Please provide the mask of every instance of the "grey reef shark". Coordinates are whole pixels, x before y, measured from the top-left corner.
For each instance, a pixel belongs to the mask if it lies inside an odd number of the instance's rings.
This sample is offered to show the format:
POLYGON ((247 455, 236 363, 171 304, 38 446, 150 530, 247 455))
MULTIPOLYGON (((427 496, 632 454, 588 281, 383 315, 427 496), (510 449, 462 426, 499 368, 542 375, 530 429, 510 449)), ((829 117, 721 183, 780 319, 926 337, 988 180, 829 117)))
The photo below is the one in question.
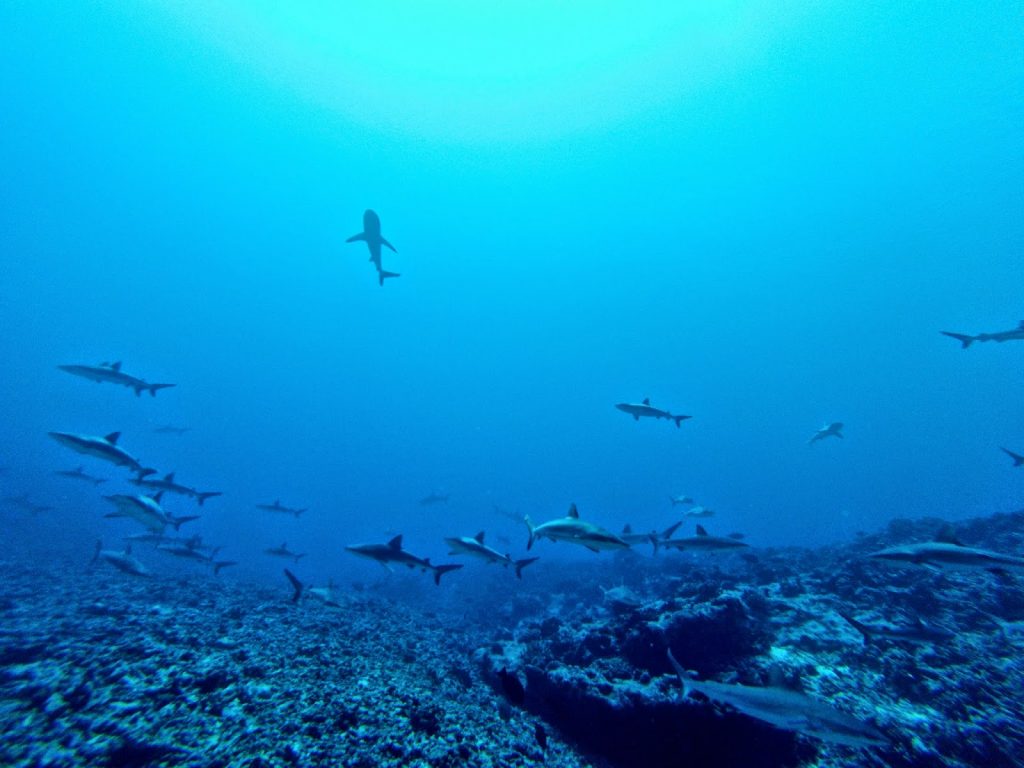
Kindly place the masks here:
POLYGON ((522 569, 539 559, 535 557, 518 560, 514 560, 510 554, 502 554, 485 544, 485 534, 482 530, 474 537, 460 537, 446 538, 445 542, 452 548, 448 555, 465 555, 478 558, 489 564, 496 563, 506 566, 513 565, 517 578, 522 578, 522 569))
POLYGON ((826 741, 861 748, 886 745, 889 739, 875 726, 803 693, 777 686, 760 687, 710 681, 697 681, 677 662, 670 649, 667 656, 684 689, 684 697, 696 692, 710 700, 728 705, 740 712, 781 729, 795 732, 826 741))
POLYGON ((682 421, 692 418, 690 415, 674 415, 668 411, 657 408, 651 405, 649 398, 645 398, 641 403, 617 403, 614 408, 633 416, 634 420, 639 421, 641 417, 657 419, 667 419, 675 422, 677 428, 680 427, 682 421))
POLYGON ((154 398, 158 390, 174 387, 176 384, 160 383, 151 383, 125 373, 121 370, 121 361, 111 363, 102 363, 96 366, 86 365, 59 365, 58 369, 97 383, 109 383, 126 387, 135 391, 136 396, 140 396, 143 391, 149 391, 154 398))
POLYGON ((902 565, 917 565, 940 568, 965 569, 981 569, 996 571, 1024 569, 1024 557, 1000 553, 964 545, 956 537, 949 526, 942 529, 932 541, 905 545, 887 548, 870 554, 869 558, 902 565))
POLYGON ((370 253, 370 260, 377 269, 379 286, 383 286, 385 279, 400 277, 399 273, 389 272, 383 269, 382 265, 381 248, 382 244, 397 254, 397 249, 381 235, 381 226, 379 217, 373 210, 367 209, 363 216, 363 231, 348 238, 347 243, 362 241, 366 242, 370 253))
POLYGON ((808 441, 809 445, 829 437, 843 438, 842 430, 844 426, 842 422, 834 422, 824 426, 816 432, 808 441))
POLYGON ((966 349, 974 342, 982 342, 993 341, 999 343, 1014 340, 1024 340, 1024 321, 1021 321, 1016 328, 1009 330, 973 335, 963 334, 945 331, 940 331, 941 334, 955 339, 961 342, 961 349, 966 349))
POLYGON ((372 560, 391 571, 391 565, 401 565, 410 568, 432 573, 435 584, 439 585, 441 577, 446 573, 462 568, 463 564, 441 565, 431 565, 429 558, 421 558, 410 553, 402 548, 402 537, 400 533, 385 544, 362 544, 346 546, 345 549, 353 554, 372 560))
POLYGON ((123 466, 138 474, 142 475, 156 471, 143 467, 139 461, 117 445, 121 432, 114 432, 102 437, 90 436, 60 432, 50 432, 49 435, 59 443, 81 454, 113 463, 117 466, 123 466))
POLYGON ((529 533, 527 548, 529 551, 537 539, 547 538, 554 542, 562 541, 580 545, 594 552, 605 550, 623 550, 631 548, 629 543, 610 531, 595 524, 581 520, 576 505, 573 503, 565 517, 552 520, 536 526, 532 522, 529 516, 524 517, 529 533))

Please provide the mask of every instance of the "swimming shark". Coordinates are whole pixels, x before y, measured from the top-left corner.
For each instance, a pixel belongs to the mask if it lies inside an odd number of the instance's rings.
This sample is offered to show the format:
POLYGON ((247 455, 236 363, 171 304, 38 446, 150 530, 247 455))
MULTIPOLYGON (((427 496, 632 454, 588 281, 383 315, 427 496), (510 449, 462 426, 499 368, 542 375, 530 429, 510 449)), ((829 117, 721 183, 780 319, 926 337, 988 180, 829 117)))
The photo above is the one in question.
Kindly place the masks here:
POLYGON ((430 506, 443 503, 443 504, 447 504, 449 499, 450 494, 442 494, 432 493, 419 500, 420 506, 430 506))
POLYGON ((143 468, 139 461, 117 445, 121 432, 114 432, 102 437, 89 436, 60 432, 49 432, 48 434, 59 443, 81 454, 104 460, 119 466, 124 466, 136 473, 145 473, 154 471, 143 468))
POLYGON ((513 560, 510 554, 502 554, 485 544, 485 531, 481 531, 474 537, 462 537, 446 538, 445 542, 452 548, 448 555, 467 555, 481 559, 488 563, 499 563, 504 566, 513 565, 517 578, 522 579, 522 569, 540 559, 536 557, 517 560, 513 560))
POLYGON ((681 495, 677 496, 669 496, 672 506, 674 507, 678 505, 688 504, 692 504, 695 500, 693 498, 685 495, 681 495))
POLYGON ((683 521, 679 521, 666 529, 659 534, 656 530, 645 534, 639 533, 634 533, 630 525, 626 524, 618 537, 624 541, 632 547, 638 544, 651 543, 656 555, 661 541, 669 540, 674 532, 681 526, 683 521))
POLYGON ((199 549, 189 546, 187 541, 177 541, 160 544, 156 547, 159 551, 184 559, 200 562, 212 566, 214 570, 214 575, 219 575, 220 570, 226 567, 237 565, 237 561, 217 561, 213 559, 220 547, 213 548, 212 554, 206 554, 199 549))
POLYGON ((103 497, 116 507, 117 511, 104 516, 108 518, 128 517, 137 521, 154 533, 163 533, 167 526, 172 525, 177 531, 183 523, 197 518, 191 517, 175 518, 167 514, 160 505, 162 492, 152 497, 142 495, 132 496, 125 494, 117 494, 103 497))
POLYGON ((529 531, 527 550, 531 549, 536 539, 547 538, 554 542, 563 541, 581 545, 594 552, 615 549, 628 549, 630 545, 618 536, 595 524, 581 521, 576 505, 572 503, 566 517, 550 521, 535 527, 528 515, 524 519, 529 531))
POLYGON ((273 547, 264 550, 264 553, 273 556, 293 559, 297 563, 301 558, 306 556, 306 553, 296 553, 289 550, 286 543, 282 543, 279 547, 273 547))
POLYGON ((758 687, 696 680, 681 667, 669 648, 668 657, 683 687, 685 697, 696 691, 713 701, 724 703, 749 716, 763 721, 782 729, 796 732, 826 741, 861 748, 886 745, 888 741, 884 734, 873 725, 802 693, 778 687, 758 687))
POLYGON ((815 433, 808 441, 809 445, 817 441, 830 437, 843 438, 842 431, 844 424, 841 422, 834 422, 824 426, 815 433))
POLYGON ((102 550, 102 541, 96 541, 95 554, 90 564, 94 564, 101 559, 109 563, 124 572, 139 576, 148 577, 152 575, 148 568, 131 555, 131 545, 129 545, 121 552, 110 550, 102 550))
POLYGON ((695 506, 683 513, 684 517, 695 518, 708 518, 713 517, 715 513, 713 509, 709 509, 702 506, 695 506))
POLYGON ((53 507, 48 505, 35 503, 30 500, 29 494, 26 493, 16 497, 7 497, 3 499, 5 503, 21 509, 34 515, 44 512, 50 511, 54 509, 53 507))
POLYGON ((1024 569, 1024 557, 1003 554, 983 549, 965 546, 956 539, 948 527, 941 530, 933 541, 887 548, 867 555, 872 558, 900 564, 958 568, 981 568, 991 570, 1016 569, 1024 569))
POLYGON ((173 384, 152 384, 133 376, 121 372, 121 362, 114 363, 102 363, 98 366, 82 365, 64 365, 56 366, 63 371, 99 383, 105 382, 127 387, 134 390, 136 395, 140 396, 143 391, 149 391, 154 398, 158 390, 177 386, 173 384))
POLYGON ((192 429, 188 427, 182 427, 171 425, 164 425, 154 429, 153 432, 159 434, 169 434, 182 435, 192 429))
POLYGON ((370 260, 377 268, 379 284, 383 286, 385 279, 399 277, 399 274, 385 271, 382 266, 381 249, 382 245, 397 253, 396 249, 381 235, 381 228, 379 216, 372 210, 368 209, 363 214, 363 231, 347 239, 347 243, 362 241, 366 242, 370 253, 370 260))
POLYGON ((292 602, 297 603, 303 595, 307 595, 312 598, 318 600, 327 606, 341 608, 342 606, 335 594, 335 588, 332 582, 325 587, 312 587, 305 585, 288 569, 284 569, 284 572, 292 586, 294 591, 292 602))
POLYGON ((942 334, 960 341, 963 349, 967 349, 973 342, 981 342, 994 341, 999 343, 1012 340, 1024 340, 1024 321, 1020 321, 1018 327, 1011 330, 988 333, 983 333, 975 335, 969 335, 943 331, 939 332, 942 334))
POLYGON ((870 625, 858 621, 846 612, 837 610, 838 614, 863 636, 864 645, 881 640, 914 644, 931 644, 948 642, 957 637, 954 633, 944 628, 927 624, 916 617, 912 624, 900 626, 870 625))
POLYGON ((634 420, 638 421, 642 417, 647 417, 657 419, 666 419, 674 421, 678 429, 683 420, 693 418, 688 415, 674 415, 667 411, 651 406, 649 398, 645 398, 640 404, 632 403, 619 403, 615 405, 616 409, 627 413, 633 416, 634 420))
POLYGON ((63 470, 55 471, 54 474, 68 478, 77 479, 92 482, 95 486, 107 482, 107 479, 95 477, 84 472, 84 466, 79 465, 76 469, 70 470, 63 470))
POLYGON ((429 558, 420 558, 402 549, 402 534, 393 537, 387 544, 365 544, 345 546, 346 550, 356 555, 370 559, 389 569, 391 564, 405 565, 409 568, 418 568, 425 572, 429 571, 433 573, 435 584, 439 585, 441 577, 446 573, 462 568, 463 564, 443 565, 434 565, 430 563, 429 558))
POLYGON ((1001 450, 1007 454, 1013 461, 1013 467, 1019 467, 1024 465, 1024 456, 1011 451, 1001 446, 1001 450))
POLYGON ((749 547, 746 543, 730 537, 722 537, 710 536, 702 525, 696 525, 696 536, 668 540, 660 542, 661 546, 668 549, 687 550, 699 550, 708 551, 744 548, 749 547))
POLYGON ((199 506, 203 505, 204 501, 210 498, 222 495, 222 492, 201 492, 196 489, 176 483, 174 472, 168 473, 163 479, 148 479, 149 475, 156 474, 151 469, 139 473, 138 477, 130 480, 130 482, 140 487, 162 492, 164 491, 193 498, 197 500, 199 506))
POLYGON ((291 514, 298 518, 303 512, 307 511, 308 508, 292 508, 282 505, 279 500, 276 499, 272 504, 257 504, 255 508, 263 510, 280 513, 291 514))

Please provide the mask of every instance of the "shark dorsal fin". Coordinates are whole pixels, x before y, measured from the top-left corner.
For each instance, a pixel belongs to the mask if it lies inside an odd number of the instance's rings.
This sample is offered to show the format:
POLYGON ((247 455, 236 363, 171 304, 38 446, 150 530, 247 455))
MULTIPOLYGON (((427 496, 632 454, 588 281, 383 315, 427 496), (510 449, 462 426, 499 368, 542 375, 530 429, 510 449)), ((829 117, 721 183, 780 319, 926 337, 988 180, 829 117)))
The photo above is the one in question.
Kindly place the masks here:
POLYGON ((579 514, 575 503, 571 503, 567 516, 573 519, 579 519, 579 514))
POLYGON ((707 532, 699 523, 696 527, 696 535, 703 537, 709 536, 707 532))
POLYGON ((168 482, 174 482, 175 472, 171 472, 166 475, 164 479, 168 482))
POLYGON ((106 435, 105 439, 108 443, 112 444, 116 444, 120 436, 120 432, 118 431, 106 435))
POLYGON ((116 371, 120 371, 120 370, 122 363, 121 361, 117 361, 109 365, 112 370, 116 371))
POLYGON ((1024 320, 1023 320, 1019 322, 1018 329, 1024 329, 1024 320))
POLYGON ((480 531, 474 538, 480 545, 484 544, 485 536, 485 531, 480 531))
POLYGON ((952 526, 947 524, 942 527, 937 533, 935 539, 936 542, 951 544, 957 546, 963 546, 962 542, 958 540, 956 535, 952 526))
POLYGON ((393 550, 401 550, 402 546, 402 541, 403 535, 399 534, 392 539, 388 542, 388 546, 393 550))
POLYGON ((682 524, 682 520, 665 529, 662 533, 662 538, 669 539, 682 524))
POLYGON ((624 534, 631 534, 632 532, 631 525, 627 524, 623 527, 622 532, 624 534))
POLYGON ((162 497, 164 493, 164 491, 160 491, 152 497, 151 497, 158 505, 161 501, 162 497))
POLYGON ((647 397, 645 397, 642 402, 643 405, 648 406, 650 405, 650 399, 647 397))

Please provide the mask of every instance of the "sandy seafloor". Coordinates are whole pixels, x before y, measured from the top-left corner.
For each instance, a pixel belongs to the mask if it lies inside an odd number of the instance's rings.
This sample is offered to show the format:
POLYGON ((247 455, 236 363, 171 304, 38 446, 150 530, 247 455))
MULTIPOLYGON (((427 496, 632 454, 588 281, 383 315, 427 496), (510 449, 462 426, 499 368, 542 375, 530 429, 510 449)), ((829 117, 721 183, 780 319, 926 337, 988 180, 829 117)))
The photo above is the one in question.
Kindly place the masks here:
MULTIPOLYGON (((939 520, 901 521, 850 544, 813 550, 748 550, 744 556, 637 552, 601 555, 571 569, 544 559, 528 568, 521 583, 507 570, 472 562, 437 587, 422 573, 393 573, 367 585, 340 585, 340 609, 307 599, 293 606, 288 582, 256 584, 186 566, 145 580, 65 555, 31 561, 9 539, 0 546, 0 764, 15 766, 367 766, 390 765, 443 766, 1007 766, 1024 764, 1024 667, 1019 646, 985 615, 1024 620, 1024 580, 1007 573, 895 569, 862 557, 884 545, 928 539, 939 520), (683 663, 708 678, 764 684, 773 666, 791 685, 877 725, 892 742, 886 747, 860 750, 795 735, 693 697, 685 700, 664 656, 669 645, 683 663), (868 643, 835 612, 838 607, 872 623, 904 624, 914 616, 956 631, 953 640, 937 644, 868 643), (504 666, 516 672, 527 687, 522 708, 509 701, 495 672, 504 666), (548 738, 543 747, 536 736, 539 724, 548 738)), ((967 543, 1006 552, 1024 552, 1024 512, 959 523, 956 532, 967 543)))

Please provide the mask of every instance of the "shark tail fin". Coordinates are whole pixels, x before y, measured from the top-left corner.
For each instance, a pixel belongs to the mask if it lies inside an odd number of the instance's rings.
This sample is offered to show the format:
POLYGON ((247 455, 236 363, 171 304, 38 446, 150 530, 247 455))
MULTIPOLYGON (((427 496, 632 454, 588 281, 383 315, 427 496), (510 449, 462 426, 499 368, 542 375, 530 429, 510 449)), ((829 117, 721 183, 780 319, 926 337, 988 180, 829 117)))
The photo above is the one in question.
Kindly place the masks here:
POLYGON ((380 270, 378 274, 379 285, 383 287, 385 279, 391 278, 395 278, 400 277, 400 273, 389 272, 384 270, 380 270))
POLYGON ((677 428, 679 428, 682 421, 683 421, 688 419, 692 417, 688 415, 679 415, 675 416, 670 416, 674 421, 677 428))
POLYGON ((283 569, 285 574, 294 589, 294 593, 291 602, 296 603, 298 602, 304 589, 304 586, 293 573, 287 569, 283 569))
POLYGON ((1021 455, 1009 450, 1004 447, 1001 447, 1001 450, 1009 456, 1013 461, 1013 467, 1019 467, 1024 465, 1024 455, 1021 455))
POLYGON ((366 232, 362 232, 348 238, 345 243, 351 243, 359 241, 367 241, 366 232))
POLYGON ((197 498, 199 506, 203 505, 204 501, 210 498, 222 495, 222 492, 202 492, 197 494, 197 498))
POLYGON ((659 547, 659 543, 658 536, 653 533, 648 537, 653 547, 653 553, 655 556, 658 552, 659 547))
POLYGON ((691 676, 683 668, 677 661, 669 648, 667 651, 668 658, 676 673, 679 678, 684 690, 684 697, 689 695, 692 688, 690 684, 692 680, 691 676))
POLYGON ((296 563, 298 563, 300 559, 306 556, 306 554, 304 553, 300 553, 293 556, 296 563))
POLYGON ((531 549, 534 543, 535 539, 535 528, 529 516, 528 515, 524 517, 524 521, 527 526, 529 531, 529 535, 527 547, 527 551, 531 549))
POLYGON ((540 558, 536 557, 532 557, 514 561, 516 576, 518 579, 522 579, 522 569, 535 562, 540 558))
POLYGON ((152 397, 155 397, 157 391, 161 389, 169 388, 177 386, 175 384, 161 383, 154 384, 150 384, 147 388, 150 393, 152 397))
POLYGON ((941 334, 955 339, 961 342, 961 349, 967 349, 972 342, 976 340, 973 336, 963 334, 959 334, 951 332, 941 331, 941 334))
POLYGON ((183 517, 174 518, 172 522, 176 531, 179 531, 182 524, 198 519, 199 519, 199 516, 181 516, 183 517))
POLYGON ((837 613, 849 624, 861 634, 865 645, 867 645, 872 639, 871 635, 867 627, 862 623, 856 620, 846 612, 837 610, 837 613))
POLYGON ((441 565, 433 566, 434 578, 435 584, 439 586, 441 578, 445 573, 460 569, 464 566, 460 564, 455 564, 453 565, 441 565))
POLYGON ((214 574, 219 576, 219 573, 222 568, 237 565, 237 561, 218 561, 214 563, 214 574))

